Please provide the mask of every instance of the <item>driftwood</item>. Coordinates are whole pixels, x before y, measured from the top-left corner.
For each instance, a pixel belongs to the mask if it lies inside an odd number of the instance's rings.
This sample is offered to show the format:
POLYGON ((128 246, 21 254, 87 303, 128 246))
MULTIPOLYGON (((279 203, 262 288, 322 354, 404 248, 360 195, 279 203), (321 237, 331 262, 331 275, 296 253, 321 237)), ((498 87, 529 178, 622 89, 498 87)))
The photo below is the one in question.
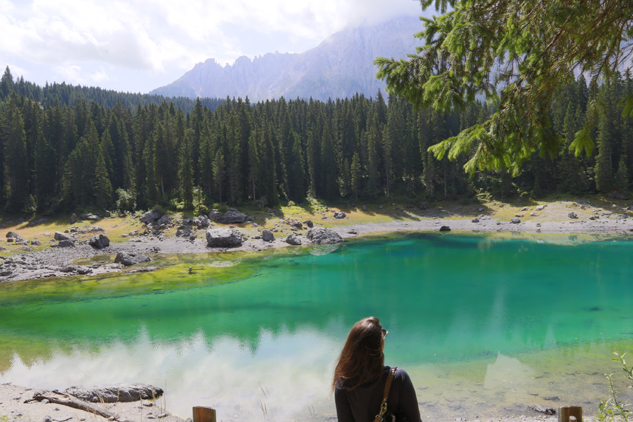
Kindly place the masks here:
POLYGON ((531 404, 533 405, 528 405, 528 408, 536 412, 542 413, 548 415, 555 415, 556 413, 556 409, 551 407, 546 407, 536 404, 531 404))
POLYGON ((33 400, 41 401, 45 399, 52 403, 66 406, 81 410, 101 416, 105 418, 113 418, 114 420, 118 420, 119 416, 98 406, 73 397, 65 394, 55 393, 44 391, 38 391, 33 396, 33 400))

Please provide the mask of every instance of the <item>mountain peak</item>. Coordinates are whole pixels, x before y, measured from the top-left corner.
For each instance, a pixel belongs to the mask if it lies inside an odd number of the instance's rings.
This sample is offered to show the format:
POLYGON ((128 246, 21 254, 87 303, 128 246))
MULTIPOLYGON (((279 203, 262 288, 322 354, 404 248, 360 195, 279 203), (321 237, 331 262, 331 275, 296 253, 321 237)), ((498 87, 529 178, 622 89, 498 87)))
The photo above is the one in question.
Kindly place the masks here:
POLYGON ((349 27, 328 37, 316 47, 300 54, 275 52, 253 57, 241 56, 231 65, 221 66, 212 58, 198 64, 176 81, 166 86, 154 90, 150 93, 167 96, 210 97, 248 97, 254 102, 281 97, 290 98, 310 98, 325 101, 329 98, 350 97, 357 93, 373 97, 379 89, 384 91, 385 83, 375 78, 376 70, 373 61, 379 56, 403 58, 421 43, 412 35, 420 30, 419 19, 414 17, 399 17, 379 24, 349 27))

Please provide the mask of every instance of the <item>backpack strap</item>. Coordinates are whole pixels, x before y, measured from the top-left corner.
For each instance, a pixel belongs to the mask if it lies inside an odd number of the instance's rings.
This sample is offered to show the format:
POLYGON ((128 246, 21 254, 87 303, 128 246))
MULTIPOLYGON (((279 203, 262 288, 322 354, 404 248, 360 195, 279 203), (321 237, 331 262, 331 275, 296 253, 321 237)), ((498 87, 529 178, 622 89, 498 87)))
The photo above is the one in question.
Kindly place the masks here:
POLYGON ((392 382, 398 367, 393 367, 390 371, 387 378, 385 385, 384 392, 379 414, 375 418, 374 422, 384 422, 384 417, 387 411, 387 401, 392 382))

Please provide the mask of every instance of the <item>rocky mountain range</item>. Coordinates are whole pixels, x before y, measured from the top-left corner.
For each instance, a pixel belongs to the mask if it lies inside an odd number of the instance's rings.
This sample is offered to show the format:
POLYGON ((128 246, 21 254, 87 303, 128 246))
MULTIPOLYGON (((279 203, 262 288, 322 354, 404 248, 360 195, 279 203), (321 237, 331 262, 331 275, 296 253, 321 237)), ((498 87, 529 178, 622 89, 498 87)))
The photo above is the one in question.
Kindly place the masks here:
POLYGON ((386 84, 375 77, 377 70, 373 62, 377 56, 404 58, 422 43, 412 36, 423 28, 417 17, 400 17, 377 25, 349 28, 332 35, 314 48, 302 53, 270 53, 251 59, 245 56, 239 57, 233 65, 222 66, 213 59, 197 64, 180 78, 167 86, 155 89, 151 93, 165 96, 208 97, 248 97, 252 103, 281 97, 288 99, 301 98, 322 100, 349 97, 359 93, 374 97, 379 89, 384 90, 386 84))

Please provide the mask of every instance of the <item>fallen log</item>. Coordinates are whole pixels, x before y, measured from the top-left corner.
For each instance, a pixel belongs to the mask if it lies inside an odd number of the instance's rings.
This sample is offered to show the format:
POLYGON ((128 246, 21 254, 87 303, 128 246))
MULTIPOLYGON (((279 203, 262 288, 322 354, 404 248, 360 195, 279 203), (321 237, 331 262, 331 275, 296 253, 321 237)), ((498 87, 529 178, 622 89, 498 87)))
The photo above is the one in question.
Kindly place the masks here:
POLYGON ((51 403, 62 405, 81 410, 101 416, 108 419, 113 418, 113 420, 118 420, 119 416, 105 409, 93 404, 80 400, 68 395, 60 393, 54 393, 46 391, 39 391, 33 394, 33 400, 41 401, 46 399, 51 403))

